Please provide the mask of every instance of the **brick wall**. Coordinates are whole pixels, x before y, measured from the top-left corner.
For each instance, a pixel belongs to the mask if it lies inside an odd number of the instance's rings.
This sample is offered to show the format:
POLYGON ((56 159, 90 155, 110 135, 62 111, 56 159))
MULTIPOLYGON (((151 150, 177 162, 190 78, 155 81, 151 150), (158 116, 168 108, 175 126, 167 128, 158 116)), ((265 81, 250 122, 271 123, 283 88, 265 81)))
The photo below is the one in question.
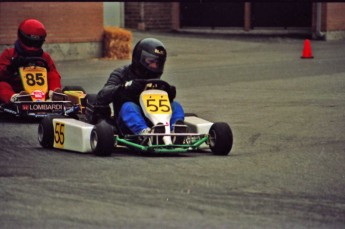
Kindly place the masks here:
POLYGON ((140 21, 140 4, 142 3, 136 2, 126 2, 125 5, 125 27, 128 28, 137 28, 138 24, 140 21))
POLYGON ((345 3, 327 3, 326 12, 327 15, 326 28, 327 31, 334 31, 345 30, 345 3))
POLYGON ((0 45, 9 44, 13 44, 17 37, 17 28, 21 21, 27 18, 35 18, 41 21, 46 27, 48 35, 46 41, 48 43, 93 42, 98 42, 102 41, 103 29, 103 2, 88 2, 84 3, 80 2, 0 2, 0 45))
POLYGON ((158 2, 125 2, 125 28, 138 28, 138 23, 141 22, 141 17, 143 17, 143 21, 147 30, 171 30, 173 27, 173 18, 172 13, 173 7, 173 3, 169 2, 162 3, 158 2), (141 7, 143 7, 143 15, 141 12, 141 7))
POLYGON ((145 6, 145 21, 147 29, 164 30, 168 30, 172 28, 172 4, 170 3, 146 3, 145 6))

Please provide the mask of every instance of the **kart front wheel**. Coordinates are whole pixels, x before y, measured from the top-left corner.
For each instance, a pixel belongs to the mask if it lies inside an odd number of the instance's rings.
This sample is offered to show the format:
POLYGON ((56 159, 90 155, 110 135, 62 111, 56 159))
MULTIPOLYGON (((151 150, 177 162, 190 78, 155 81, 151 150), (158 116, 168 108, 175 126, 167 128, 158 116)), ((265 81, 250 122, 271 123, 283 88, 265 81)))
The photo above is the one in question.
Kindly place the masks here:
POLYGON ((93 153, 98 156, 110 156, 114 148, 114 144, 115 144, 113 127, 105 121, 101 121, 101 122, 95 125, 91 132, 90 142, 91 144, 91 148, 93 153))
POLYGON ((209 131, 209 142, 210 148, 213 153, 217 155, 228 155, 230 152, 232 148, 233 142, 233 135, 230 127, 227 123, 221 122, 217 122, 219 123, 214 123, 211 127, 209 131))

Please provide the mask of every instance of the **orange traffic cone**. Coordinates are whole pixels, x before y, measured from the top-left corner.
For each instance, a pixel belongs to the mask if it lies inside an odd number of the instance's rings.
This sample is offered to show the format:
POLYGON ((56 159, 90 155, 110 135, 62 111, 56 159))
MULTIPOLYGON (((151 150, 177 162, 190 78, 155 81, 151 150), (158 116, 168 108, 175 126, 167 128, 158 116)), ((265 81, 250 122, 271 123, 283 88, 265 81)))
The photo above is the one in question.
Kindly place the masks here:
POLYGON ((304 43, 304 47, 303 52, 301 58, 305 58, 303 59, 310 58, 314 58, 312 54, 311 46, 310 41, 309 39, 306 39, 304 43))

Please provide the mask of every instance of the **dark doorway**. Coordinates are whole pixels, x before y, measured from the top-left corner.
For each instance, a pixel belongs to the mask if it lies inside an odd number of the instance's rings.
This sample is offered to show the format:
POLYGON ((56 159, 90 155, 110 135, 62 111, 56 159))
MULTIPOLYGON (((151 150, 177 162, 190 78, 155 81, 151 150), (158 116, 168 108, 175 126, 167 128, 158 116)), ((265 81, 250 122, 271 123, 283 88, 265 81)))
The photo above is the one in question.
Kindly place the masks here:
POLYGON ((181 2, 180 5, 181 16, 180 21, 181 28, 186 27, 242 27, 244 18, 244 4, 242 3, 194 3, 189 3, 181 2))
MULTIPOLYGON (((244 27, 244 2, 224 3, 216 2, 218 3, 198 3, 194 2, 190 3, 184 2, 180 2, 180 24, 181 28, 186 27, 244 27)), ((311 27, 312 13, 312 2, 292 2, 251 2, 251 27, 311 27)))
POLYGON ((282 3, 272 2, 263 3, 263 2, 256 3, 252 3, 252 26, 255 27, 311 27, 312 13, 312 2, 300 2, 286 2, 282 3))

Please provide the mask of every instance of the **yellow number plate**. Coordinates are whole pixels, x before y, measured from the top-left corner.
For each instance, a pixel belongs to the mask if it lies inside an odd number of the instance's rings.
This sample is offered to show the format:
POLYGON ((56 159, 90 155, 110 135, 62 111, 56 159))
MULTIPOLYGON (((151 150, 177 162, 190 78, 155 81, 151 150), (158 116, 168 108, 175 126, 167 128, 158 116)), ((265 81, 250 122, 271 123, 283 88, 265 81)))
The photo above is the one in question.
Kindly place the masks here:
POLYGON ((33 66, 31 67, 20 67, 20 69, 19 70, 23 85, 25 91, 31 94, 35 91, 42 91, 45 95, 48 91, 47 73, 47 69, 42 67, 37 66, 33 66))
POLYGON ((56 122, 54 128, 54 147, 56 148, 60 148, 60 149, 64 148, 65 136, 65 124, 60 122, 56 122))
POLYGON ((145 108, 146 109, 148 113, 155 114, 167 114, 172 113, 172 112, 169 99, 167 95, 155 94, 144 94, 142 98, 144 102, 145 108))

